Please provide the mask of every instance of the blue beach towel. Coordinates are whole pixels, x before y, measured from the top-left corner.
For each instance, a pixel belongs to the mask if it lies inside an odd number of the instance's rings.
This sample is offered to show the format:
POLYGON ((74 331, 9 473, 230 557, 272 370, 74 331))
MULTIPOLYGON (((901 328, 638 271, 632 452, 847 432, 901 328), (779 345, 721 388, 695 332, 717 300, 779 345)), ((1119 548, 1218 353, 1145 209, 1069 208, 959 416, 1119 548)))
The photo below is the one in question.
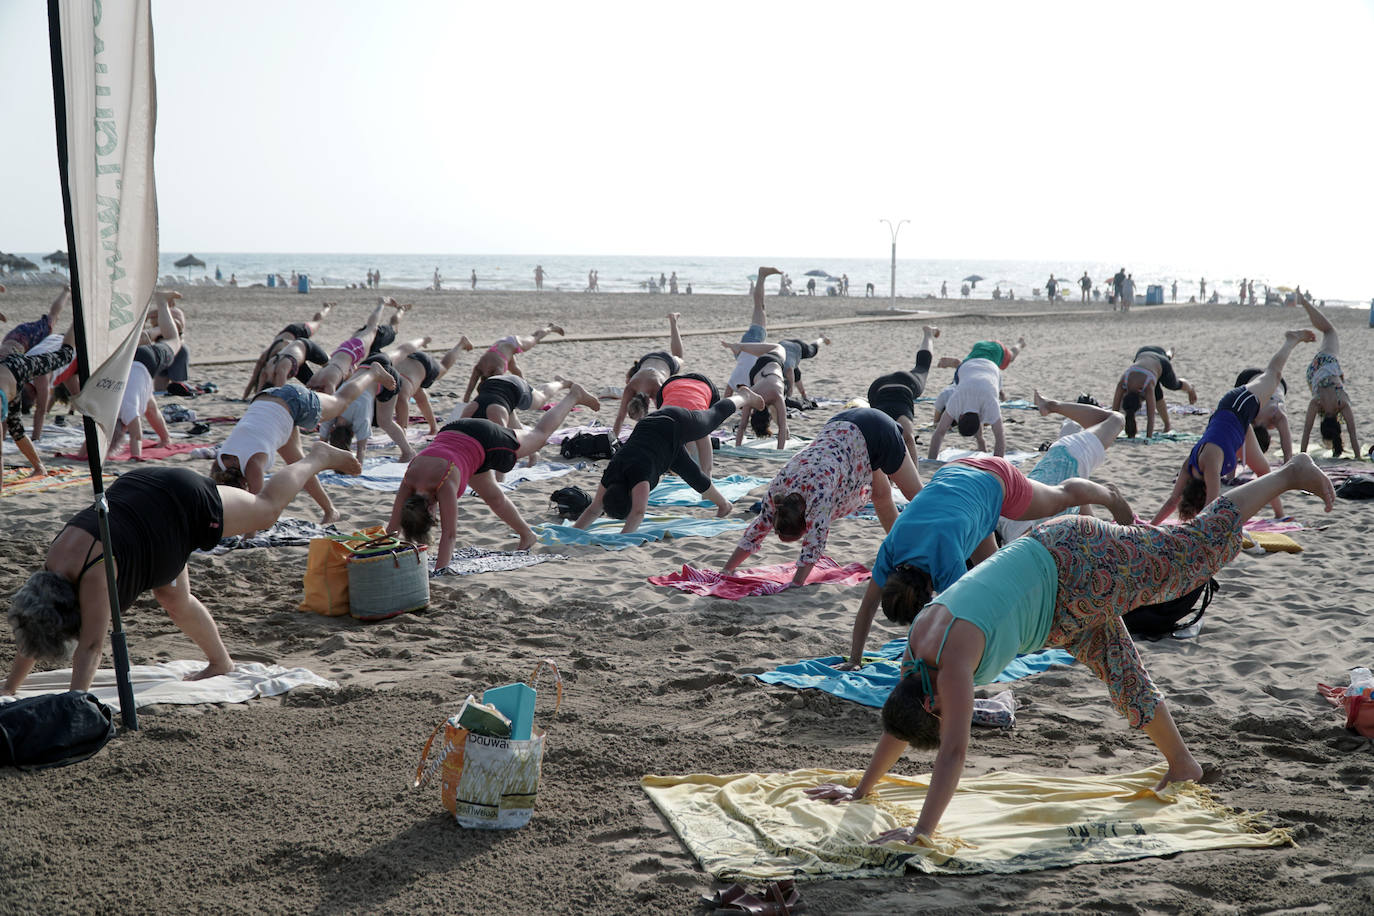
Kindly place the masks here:
POLYGON ((601 546, 609 550, 620 550, 649 542, 684 537, 711 537, 727 531, 742 529, 747 526, 746 522, 734 519, 698 518, 687 516, 647 516, 635 533, 621 534, 622 521, 614 519, 600 519, 585 529, 573 528, 571 520, 558 524, 546 524, 532 526, 542 544, 601 546))
MULTIPOLYGON (((835 656, 807 660, 780 666, 773 671, 753 675, 765 683, 789 686, 801 689, 814 688, 866 706, 881 707, 899 680, 900 660, 907 641, 904 637, 887 642, 874 654, 865 656, 866 665, 857 671, 841 671, 831 666, 843 662, 843 657, 835 656)), ((996 679, 997 683, 1014 681, 1057 665, 1066 666, 1074 663, 1073 656, 1061 649, 1048 649, 1017 657, 996 679)))
MULTIPOLYGON (((649 506, 688 506, 709 507, 714 505, 676 476, 668 475, 649 494, 648 502, 649 506)), ((732 502, 746 495, 755 488, 769 483, 770 479, 737 474, 712 481, 726 499, 732 502)))
POLYGON ((785 449, 776 449, 776 438, 768 440, 746 439, 743 444, 738 446, 726 441, 717 451, 717 455, 751 459, 760 459, 787 462, 809 443, 809 440, 792 437, 787 440, 785 449))

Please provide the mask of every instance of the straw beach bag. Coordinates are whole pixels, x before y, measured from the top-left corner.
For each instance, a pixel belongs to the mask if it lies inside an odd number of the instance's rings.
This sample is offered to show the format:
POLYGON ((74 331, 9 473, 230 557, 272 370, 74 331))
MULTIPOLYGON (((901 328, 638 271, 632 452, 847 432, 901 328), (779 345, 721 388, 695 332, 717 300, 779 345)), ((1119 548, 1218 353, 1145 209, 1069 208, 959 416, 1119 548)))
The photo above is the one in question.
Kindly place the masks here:
POLYGON ((298 609, 328 616, 344 616, 350 612, 348 560, 357 550, 364 549, 366 545, 393 540, 387 536, 384 526, 376 525, 348 535, 314 538, 310 540, 307 568, 303 583, 304 597, 298 609))
POLYGON ((347 561, 349 614, 356 619, 367 621, 381 620, 426 607, 429 601, 429 580, 426 546, 403 544, 395 537, 377 539, 355 549, 347 561))

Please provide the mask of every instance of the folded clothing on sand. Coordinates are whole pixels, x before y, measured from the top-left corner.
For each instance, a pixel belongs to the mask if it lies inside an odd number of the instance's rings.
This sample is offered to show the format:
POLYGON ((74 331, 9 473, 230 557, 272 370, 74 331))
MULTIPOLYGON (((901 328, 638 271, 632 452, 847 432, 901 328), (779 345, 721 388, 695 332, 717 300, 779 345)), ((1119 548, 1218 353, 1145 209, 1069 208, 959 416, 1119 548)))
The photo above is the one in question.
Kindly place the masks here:
MULTIPOLYGON (((683 565, 681 572, 649 577, 650 584, 674 588, 700 595, 733 600, 749 596, 777 594, 787 589, 796 571, 796 562, 741 570, 729 575, 713 570, 683 565)), ((853 585, 870 579, 870 570, 858 562, 841 567, 827 556, 819 559, 806 580, 806 585, 827 584, 853 585)))
MULTIPOLYGON (((887 642, 873 655, 865 655, 865 665, 857 671, 842 671, 834 667, 845 660, 840 656, 823 657, 780 666, 776 670, 752 675, 767 683, 800 688, 814 688, 866 706, 881 707, 900 679, 900 661, 907 642, 904 637, 887 642)), ((1056 666, 1068 666, 1074 663, 1073 656, 1061 649, 1048 649, 1016 657, 995 681, 1001 683, 1014 681, 1056 666)))
POLYGON ((464 576, 482 573, 513 570, 557 560, 569 559, 567 555, 545 553, 533 554, 526 550, 508 551, 490 551, 474 547, 464 547, 455 550, 448 566, 440 570, 433 570, 432 575, 436 577, 464 576))
POLYGON ((636 532, 625 534, 620 532, 623 522, 613 519, 601 519, 594 522, 586 529, 575 529, 570 521, 559 524, 546 524, 531 526, 538 534, 540 542, 545 544, 594 545, 610 550, 620 550, 650 542, 678 537, 709 537, 746 527, 745 522, 729 518, 721 519, 708 519, 678 516, 646 516, 636 532))
MULTIPOLYGON (((210 703, 240 703, 256 697, 276 696, 299 686, 314 686, 337 689, 338 683, 319 677, 305 668, 288 668, 251 662, 239 663, 231 673, 196 681, 185 681, 184 677, 202 670, 206 663, 202 660, 179 660, 153 665, 133 665, 130 671, 136 705, 140 707, 157 703, 188 705, 210 703)), ((62 669, 31 674, 17 694, 18 698, 68 691, 71 678, 71 669, 62 669)), ((99 699, 116 710, 119 705, 115 673, 112 669, 102 669, 97 672, 89 691, 99 699)))
MULTIPOLYGON (((649 506, 690 506, 707 507, 715 505, 674 475, 665 475, 657 486, 651 490, 648 500, 649 506)), ((753 490, 769 483, 770 479, 736 474, 711 481, 725 498, 732 502, 746 495, 753 490)))
POLYGON ((816 769, 776 774, 645 776, 640 784, 703 868, 719 879, 751 881, 801 877, 874 877, 902 875, 909 869, 935 874, 1017 873, 1083 864, 1126 861, 1196 850, 1284 846, 1293 842, 1287 830, 1264 827, 1253 814, 1227 809, 1213 800, 1210 790, 1190 783, 1174 784, 1159 794, 1151 790, 1164 771, 1163 766, 1127 774, 1071 776, 1001 772, 963 778, 930 846, 870 843, 880 832, 917 823, 930 777, 887 776, 869 797, 842 806, 806 798, 804 789, 823 783, 855 785, 863 774, 816 769))

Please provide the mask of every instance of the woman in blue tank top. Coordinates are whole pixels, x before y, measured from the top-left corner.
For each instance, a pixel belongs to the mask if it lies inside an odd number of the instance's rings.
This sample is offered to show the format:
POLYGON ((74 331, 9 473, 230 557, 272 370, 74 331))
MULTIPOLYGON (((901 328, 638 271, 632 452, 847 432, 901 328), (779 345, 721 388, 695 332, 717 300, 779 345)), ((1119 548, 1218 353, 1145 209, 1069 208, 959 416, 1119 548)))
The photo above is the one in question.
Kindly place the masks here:
POLYGON ((1054 645, 1066 649, 1105 682, 1114 706, 1157 745, 1169 767, 1157 787, 1202 776, 1202 770, 1185 745, 1163 699, 1143 667, 1121 615, 1141 605, 1171 599, 1202 584, 1239 552, 1243 522, 1284 491, 1299 489, 1320 495, 1329 512, 1335 500, 1332 484, 1307 455, 1301 454, 1277 472, 1244 484, 1206 507, 1191 523, 1174 526, 1123 526, 1088 516, 1063 516, 1044 522, 963 576, 923 609, 911 626, 903 666, 904 676, 883 707, 884 733, 865 773, 856 788, 827 784, 807 790, 809 797, 848 801, 865 797, 897 761, 908 745, 937 750, 928 792, 917 825, 883 833, 878 839, 927 844, 956 790, 965 762, 976 685, 991 683, 1016 655, 1054 645))
MULTIPOLYGON (((1220 495, 1221 479, 1233 473, 1239 460, 1243 460, 1261 478, 1271 470, 1251 427, 1262 406, 1266 404, 1277 388, 1288 356, 1299 341, 1315 341, 1315 334, 1309 329, 1286 331, 1284 343, 1271 359, 1265 371, 1244 385, 1228 391, 1219 402, 1200 441, 1195 444, 1177 477, 1171 495, 1152 520, 1152 524, 1162 524, 1177 507, 1180 519, 1189 520, 1220 495)), ((1276 517, 1283 517, 1282 505, 1276 494, 1272 504, 1276 517)))

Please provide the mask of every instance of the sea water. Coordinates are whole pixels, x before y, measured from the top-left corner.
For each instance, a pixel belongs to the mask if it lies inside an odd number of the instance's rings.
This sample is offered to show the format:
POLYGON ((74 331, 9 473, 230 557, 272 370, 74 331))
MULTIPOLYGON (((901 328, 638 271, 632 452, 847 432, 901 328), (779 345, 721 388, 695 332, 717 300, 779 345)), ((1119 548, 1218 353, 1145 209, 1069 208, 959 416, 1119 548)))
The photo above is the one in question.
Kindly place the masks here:
MULTIPOLYGON (((695 293, 747 295, 750 279, 760 265, 776 266, 790 275, 795 292, 805 295, 808 271, 817 271, 816 295, 823 295, 847 274, 850 297, 863 297, 870 282, 876 299, 890 296, 891 262, 886 258, 841 258, 778 256, 722 257, 691 256, 252 253, 193 252, 208 266, 186 270, 172 265, 188 252, 168 249, 160 254, 159 276, 185 277, 188 283, 213 279, 218 268, 225 284, 233 274, 241 286, 266 283, 268 274, 307 273, 313 287, 338 288, 364 283, 368 270, 380 270, 382 287, 423 289, 431 287, 436 268, 444 290, 470 290, 472 272, 477 272, 477 290, 533 291, 535 267, 544 268, 544 290, 585 291, 590 270, 597 269, 600 292, 612 293, 646 291, 649 281, 676 273, 680 293, 690 284, 695 293)), ((1171 301, 1171 285, 1177 280, 1179 302, 1198 296, 1200 279, 1207 278, 1206 297, 1217 291, 1222 302, 1237 300, 1242 275, 1222 276, 1192 265, 962 259, 958 260, 898 259, 895 295, 906 299, 940 295, 942 282, 949 298, 959 298, 965 276, 983 277, 971 289, 972 298, 990 299, 996 289, 1022 300, 1041 294, 1051 273, 1059 283, 1062 297, 1075 302, 1079 297, 1078 279, 1086 272, 1104 298, 1116 271, 1123 267, 1134 276, 1137 304, 1143 304, 1148 284, 1162 284, 1166 303, 1171 301)), ((1301 279, 1315 297, 1333 305, 1367 308, 1369 290, 1324 288, 1318 277, 1301 279)), ((1262 301, 1264 287, 1293 281, 1254 276, 1257 297, 1262 301)), ((777 280, 769 280, 769 292, 775 291, 777 280)))

